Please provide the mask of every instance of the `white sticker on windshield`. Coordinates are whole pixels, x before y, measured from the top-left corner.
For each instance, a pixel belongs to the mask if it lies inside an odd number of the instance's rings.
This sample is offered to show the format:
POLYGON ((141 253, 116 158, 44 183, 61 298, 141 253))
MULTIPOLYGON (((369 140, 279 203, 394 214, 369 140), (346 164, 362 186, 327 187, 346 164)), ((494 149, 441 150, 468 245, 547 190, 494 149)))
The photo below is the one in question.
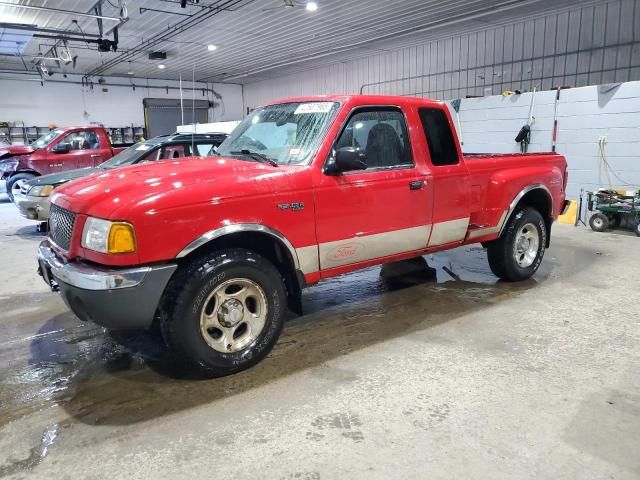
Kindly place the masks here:
POLYGON ((63 133, 65 132, 62 130, 57 130, 54 132, 58 135, 59 135, 63 133))
POLYGON ((314 103, 305 103, 298 106, 293 114, 323 113, 328 113, 331 109, 334 103, 328 102, 316 102, 314 103))
POLYGON ((150 146, 148 145, 144 145, 144 144, 139 146, 135 149, 138 151, 145 151, 150 149, 150 146))

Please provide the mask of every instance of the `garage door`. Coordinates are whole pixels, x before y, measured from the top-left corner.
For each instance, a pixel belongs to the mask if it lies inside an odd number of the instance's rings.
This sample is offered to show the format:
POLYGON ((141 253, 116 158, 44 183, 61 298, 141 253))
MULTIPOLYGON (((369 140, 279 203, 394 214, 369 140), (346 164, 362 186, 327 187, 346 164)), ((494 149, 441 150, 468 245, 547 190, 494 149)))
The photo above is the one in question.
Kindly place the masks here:
MULTIPOLYGON (((145 123, 148 139, 160 135, 171 134, 176 132, 176 126, 183 124, 182 120, 180 104, 180 100, 145 98, 143 102, 145 114, 145 123)), ((192 110, 192 100, 183 100, 184 124, 199 123, 208 123, 208 115, 209 101, 205 100, 197 100, 193 103, 196 109, 192 110)))

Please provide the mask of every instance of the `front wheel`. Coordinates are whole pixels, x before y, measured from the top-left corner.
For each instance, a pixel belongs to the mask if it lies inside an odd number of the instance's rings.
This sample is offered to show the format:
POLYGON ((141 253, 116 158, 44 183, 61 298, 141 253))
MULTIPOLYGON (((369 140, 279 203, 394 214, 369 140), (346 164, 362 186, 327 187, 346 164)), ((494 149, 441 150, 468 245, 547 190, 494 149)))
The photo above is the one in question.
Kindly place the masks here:
POLYGON ((606 231, 609 227, 609 218, 602 213, 596 211, 589 219, 589 224, 593 231, 602 232, 606 231))
POLYGON ((180 358, 195 366, 209 376, 216 377, 238 372, 254 365, 264 358, 275 344, 282 330, 287 309, 285 288, 280 274, 273 264, 260 255, 244 249, 228 249, 195 259, 181 270, 172 281, 165 294, 161 326, 163 336, 166 342, 180 358))
POLYGON ((500 278, 507 281, 521 281, 530 278, 538 269, 544 255, 547 238, 547 229, 544 219, 538 211, 530 207, 526 207, 519 210, 509 219, 504 231, 500 238, 488 245, 488 258, 490 267, 493 273, 500 278))
POLYGON ((6 182, 6 192, 11 202, 14 202, 14 195, 19 193, 23 185, 34 178, 35 178, 35 175, 28 173, 18 173, 9 178, 6 182))

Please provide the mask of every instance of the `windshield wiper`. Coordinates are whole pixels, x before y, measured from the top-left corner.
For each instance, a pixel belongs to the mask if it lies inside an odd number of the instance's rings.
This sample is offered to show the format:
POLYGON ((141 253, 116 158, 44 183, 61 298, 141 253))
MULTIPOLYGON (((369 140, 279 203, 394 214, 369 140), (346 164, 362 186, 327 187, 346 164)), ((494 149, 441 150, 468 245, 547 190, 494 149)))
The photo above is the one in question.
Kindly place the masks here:
POLYGON ((243 149, 236 151, 231 151, 230 154, 233 155, 243 155, 261 163, 267 163, 277 168, 279 165, 275 160, 262 154, 258 152, 254 152, 247 149, 243 149))

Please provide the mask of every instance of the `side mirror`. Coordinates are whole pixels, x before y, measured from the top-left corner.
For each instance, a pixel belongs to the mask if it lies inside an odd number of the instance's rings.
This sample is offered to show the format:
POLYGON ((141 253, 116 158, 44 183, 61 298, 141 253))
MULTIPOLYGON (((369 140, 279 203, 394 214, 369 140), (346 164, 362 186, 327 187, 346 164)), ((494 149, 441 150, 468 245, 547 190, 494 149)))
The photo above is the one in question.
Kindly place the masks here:
POLYGON ((71 145, 67 142, 62 142, 55 145, 52 150, 53 153, 68 153, 71 149, 71 145))
POLYGON ((330 175, 336 175, 350 171, 363 170, 367 169, 366 156, 364 152, 353 147, 343 147, 336 150, 333 158, 329 162, 326 169, 326 173, 330 175))

